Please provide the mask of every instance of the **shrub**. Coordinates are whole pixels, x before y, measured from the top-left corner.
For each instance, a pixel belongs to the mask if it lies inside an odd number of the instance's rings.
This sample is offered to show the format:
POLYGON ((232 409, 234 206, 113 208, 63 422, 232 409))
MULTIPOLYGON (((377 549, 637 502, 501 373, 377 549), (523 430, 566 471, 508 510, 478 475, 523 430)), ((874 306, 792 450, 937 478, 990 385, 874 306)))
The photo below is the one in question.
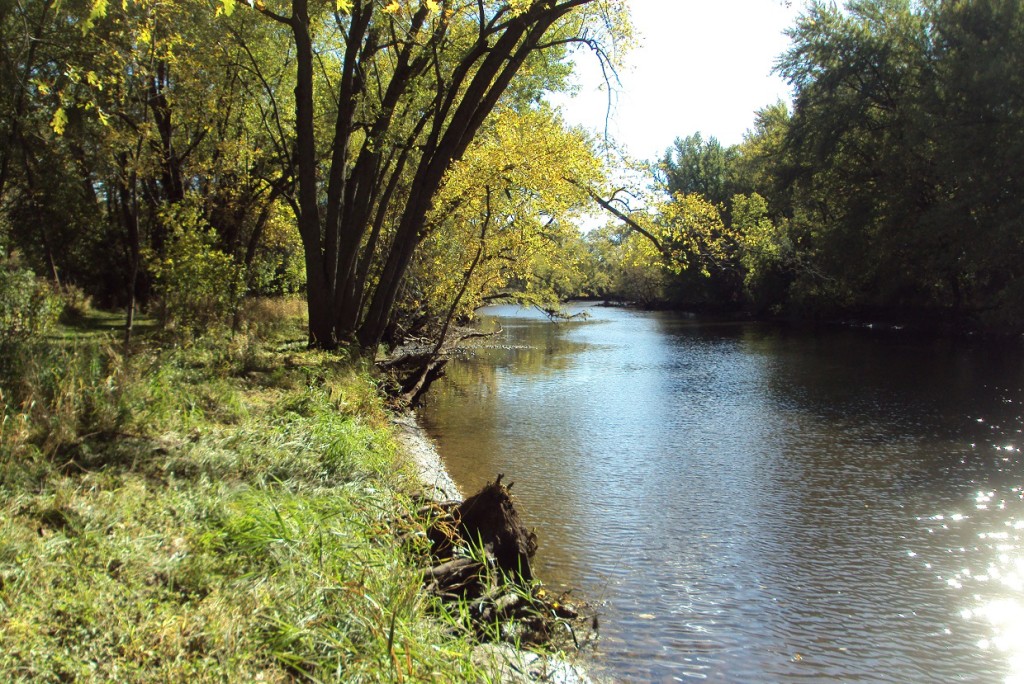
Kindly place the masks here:
POLYGON ((238 327, 245 328, 260 338, 268 338, 288 332, 302 334, 306 313, 306 304, 303 299, 296 297, 248 297, 239 303, 238 320, 238 327))
POLYGON ((160 299, 159 313, 162 325, 195 334, 204 332, 217 325, 227 324, 237 305, 241 290, 241 270, 231 256, 216 248, 216 234, 204 221, 197 208, 182 203, 166 210, 162 218, 167 225, 169 234, 163 257, 151 258, 150 265, 157 293, 160 299))
POLYGON ((23 266, 15 255, 0 262, 0 345, 5 347, 12 343, 32 339, 52 331, 56 324, 62 308, 62 303, 48 283, 36 277, 32 270, 23 266))
POLYGON ((92 308, 92 298, 81 288, 76 285, 64 283, 61 288, 60 295, 62 306, 60 318, 62 323, 74 323, 82 320, 85 316, 92 308))

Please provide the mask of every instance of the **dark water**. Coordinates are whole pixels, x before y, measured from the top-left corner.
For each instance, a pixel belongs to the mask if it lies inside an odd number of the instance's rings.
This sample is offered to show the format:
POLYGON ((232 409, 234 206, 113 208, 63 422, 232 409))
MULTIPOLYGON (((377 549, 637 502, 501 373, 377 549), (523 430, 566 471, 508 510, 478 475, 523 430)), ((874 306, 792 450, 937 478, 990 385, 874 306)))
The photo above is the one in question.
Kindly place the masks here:
POLYGON ((457 482, 472 491, 499 472, 513 481, 524 515, 540 536, 538 571, 548 584, 568 586, 600 604, 602 636, 595 659, 596 670, 621 681, 675 681, 1024 682, 1024 407, 1024 354, 1021 350, 920 340, 906 334, 865 330, 810 334, 757 325, 708 325, 670 316, 592 307, 589 321, 551 324, 542 316, 509 307, 490 310, 505 332, 482 343, 434 389, 423 417, 457 482))

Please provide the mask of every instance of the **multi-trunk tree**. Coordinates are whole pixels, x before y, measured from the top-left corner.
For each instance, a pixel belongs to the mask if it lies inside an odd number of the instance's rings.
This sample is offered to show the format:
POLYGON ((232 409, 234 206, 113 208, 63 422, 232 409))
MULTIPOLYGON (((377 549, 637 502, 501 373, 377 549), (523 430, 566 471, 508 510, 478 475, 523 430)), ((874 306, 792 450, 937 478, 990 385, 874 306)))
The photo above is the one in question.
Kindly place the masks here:
POLYGON ((296 65, 294 163, 297 190, 293 201, 305 253, 311 345, 330 348, 345 340, 373 348, 385 338, 399 291, 416 252, 430 231, 429 213, 450 168, 464 153, 487 119, 517 79, 529 79, 551 59, 563 57, 566 46, 584 43, 604 55, 608 42, 626 29, 623 2, 604 0, 449 0, 414 2, 358 0, 325 3, 308 0, 292 0, 287 8, 256 0, 253 8, 291 30, 296 65))

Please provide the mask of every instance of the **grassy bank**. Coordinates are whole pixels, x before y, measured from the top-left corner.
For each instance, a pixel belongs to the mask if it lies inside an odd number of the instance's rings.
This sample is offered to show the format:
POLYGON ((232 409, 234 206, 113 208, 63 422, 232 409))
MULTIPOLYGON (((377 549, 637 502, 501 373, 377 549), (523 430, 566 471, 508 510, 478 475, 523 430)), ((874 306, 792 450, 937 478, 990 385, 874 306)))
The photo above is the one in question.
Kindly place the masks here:
POLYGON ((411 507, 407 494, 415 489, 410 470, 399 460, 388 417, 367 370, 341 356, 306 352, 301 328, 270 319, 245 332, 169 346, 144 338, 125 360, 109 321, 93 316, 55 339, 7 345, 0 360, 0 681, 293 681, 478 681, 482 675, 469 664, 470 646, 430 613, 414 564, 418 534, 404 535, 404 546, 396 543, 396 520, 411 507))

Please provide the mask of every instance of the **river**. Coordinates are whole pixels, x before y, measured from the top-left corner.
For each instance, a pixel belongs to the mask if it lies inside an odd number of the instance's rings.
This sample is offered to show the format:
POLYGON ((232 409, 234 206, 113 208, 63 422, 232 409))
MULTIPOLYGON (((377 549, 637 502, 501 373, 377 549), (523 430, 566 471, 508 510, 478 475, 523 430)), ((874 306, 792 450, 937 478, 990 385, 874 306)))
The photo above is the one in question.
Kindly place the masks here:
POLYGON ((759 324, 710 324, 672 315, 578 305, 590 318, 554 324, 537 312, 509 307, 487 308, 482 326, 503 331, 480 342, 431 391, 421 417, 457 483, 469 494, 500 472, 511 482, 526 523, 539 531, 538 574, 550 585, 569 588, 599 605, 601 637, 590 667, 615 681, 668 682, 707 679, 729 682, 1024 682, 1024 406, 1024 353, 1017 347, 921 339, 905 332, 864 329, 812 333, 759 324))

